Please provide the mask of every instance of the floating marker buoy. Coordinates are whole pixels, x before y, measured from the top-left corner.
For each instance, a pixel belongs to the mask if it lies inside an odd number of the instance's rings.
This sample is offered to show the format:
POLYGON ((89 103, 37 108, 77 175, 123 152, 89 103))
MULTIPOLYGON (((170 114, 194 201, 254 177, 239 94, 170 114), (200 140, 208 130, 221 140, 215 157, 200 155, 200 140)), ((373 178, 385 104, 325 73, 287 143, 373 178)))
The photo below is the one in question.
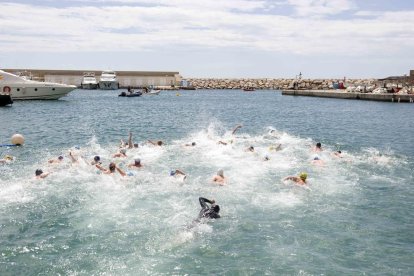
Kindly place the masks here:
POLYGON ((11 143, 14 145, 22 145, 24 144, 24 140, 25 140, 23 136, 24 135, 18 134, 14 134, 11 138, 11 143))

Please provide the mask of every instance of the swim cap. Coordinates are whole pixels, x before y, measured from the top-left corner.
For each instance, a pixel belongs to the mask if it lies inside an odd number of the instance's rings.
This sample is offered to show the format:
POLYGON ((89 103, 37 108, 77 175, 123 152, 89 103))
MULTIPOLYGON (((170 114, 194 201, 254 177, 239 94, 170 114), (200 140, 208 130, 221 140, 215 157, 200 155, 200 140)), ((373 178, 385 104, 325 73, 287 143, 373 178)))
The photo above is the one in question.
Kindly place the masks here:
POLYGON ((43 172, 41 169, 37 169, 35 172, 36 177, 37 176, 40 176, 43 172))
POLYGON ((135 164, 140 164, 141 160, 140 158, 135 158, 134 160, 135 164))
POLYGON ((217 213, 219 213, 220 209, 219 205, 214 205, 213 210, 217 213))
POLYGON ((221 168, 219 171, 218 169, 217 175, 220 175, 218 176, 224 177, 224 172, 221 168))
POLYGON ((317 155, 316 157, 315 155, 314 160, 320 160, 320 159, 317 155))
POLYGON ((100 156, 95 156, 94 159, 94 161, 98 162, 99 160, 100 162, 100 156))
POLYGON ((170 172, 170 176, 174 176, 176 173, 176 171, 175 170, 171 170, 170 172))
POLYGON ((194 146, 196 145, 196 142, 192 142, 191 145, 194 146))
POLYGON ((63 160, 63 156, 61 155, 59 156, 58 157, 59 160, 63 160))
POLYGON ((304 182, 307 178, 307 173, 303 172, 299 175, 300 179, 302 179, 304 182))

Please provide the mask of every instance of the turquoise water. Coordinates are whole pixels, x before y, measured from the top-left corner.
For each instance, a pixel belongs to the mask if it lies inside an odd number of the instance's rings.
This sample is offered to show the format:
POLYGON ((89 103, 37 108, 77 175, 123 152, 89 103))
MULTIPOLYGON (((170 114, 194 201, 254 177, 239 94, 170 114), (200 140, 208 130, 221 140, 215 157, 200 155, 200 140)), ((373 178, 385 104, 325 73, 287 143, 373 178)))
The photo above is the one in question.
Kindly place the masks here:
POLYGON ((274 91, 258 91, 251 93, 236 91, 182 91, 178 98, 174 92, 163 92, 158 96, 147 96, 136 98, 117 98, 118 92, 77 90, 59 101, 35 101, 17 102, 10 108, 1 108, 0 143, 8 144, 12 133, 22 133, 27 141, 21 148, 0 148, 0 156, 11 153, 17 160, 0 167, 0 275, 198 275, 321 275, 410 275, 414 274, 413 201, 414 137, 413 126, 414 104, 403 104, 284 96, 274 91), (69 150, 88 162, 97 154, 101 156, 105 165, 114 160, 127 171, 126 165, 137 155, 145 166, 128 177, 100 175, 95 168, 82 161, 72 166, 65 157, 63 164, 48 164, 47 160, 63 153, 66 158, 69 150), (222 218, 205 224, 191 225, 200 210, 198 196, 214 198, 221 207, 222 218), (122 138, 126 140, 130 129, 141 148, 128 150, 126 159, 112 158, 122 138), (298 174, 304 170, 308 173, 308 187, 304 188, 282 180, 285 176, 298 174), (321 142, 325 150, 318 155, 326 162, 322 167, 310 162, 315 155, 310 148, 317 142, 321 142), (226 186, 217 186, 210 181, 220 167, 229 179, 226 186), (180 168, 189 175, 185 181, 169 177, 169 170, 180 168), (53 173, 43 180, 33 179, 34 172, 38 167, 53 173), (167 144, 159 149, 145 143, 147 139, 162 140, 167 144), (231 136, 231 129, 240 122, 243 126, 235 135, 231 136), (331 153, 338 149, 343 150, 343 158, 334 158, 331 153), (269 146, 282 143, 282 151, 270 151, 269 146), (256 148, 254 153, 245 151, 251 144, 256 148), (227 146, 216 144, 220 140, 230 142, 227 146), (193 141, 198 144, 194 147, 183 146, 193 141), (269 135, 269 129, 275 129, 276 135, 269 135))

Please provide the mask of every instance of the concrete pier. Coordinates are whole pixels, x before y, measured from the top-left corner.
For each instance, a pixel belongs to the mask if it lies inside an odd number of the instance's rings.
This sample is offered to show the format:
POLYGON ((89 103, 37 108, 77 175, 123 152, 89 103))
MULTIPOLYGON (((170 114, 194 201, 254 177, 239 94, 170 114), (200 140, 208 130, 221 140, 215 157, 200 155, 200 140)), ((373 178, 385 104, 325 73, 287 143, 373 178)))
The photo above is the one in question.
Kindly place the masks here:
POLYGON ((377 101, 394 102, 407 102, 412 103, 414 100, 414 94, 381 94, 365 93, 347 92, 327 90, 282 90, 282 95, 301 96, 321 97, 332 98, 346 99, 367 100, 377 101))

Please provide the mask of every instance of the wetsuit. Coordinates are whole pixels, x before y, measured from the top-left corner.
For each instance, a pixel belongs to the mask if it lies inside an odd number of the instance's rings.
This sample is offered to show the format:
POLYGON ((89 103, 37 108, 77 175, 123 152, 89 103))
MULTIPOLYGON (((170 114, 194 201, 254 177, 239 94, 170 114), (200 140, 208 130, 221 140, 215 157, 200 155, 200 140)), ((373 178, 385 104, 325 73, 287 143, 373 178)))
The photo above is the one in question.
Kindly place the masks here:
POLYGON ((220 215, 214 210, 214 206, 209 207, 207 204, 208 203, 213 204, 211 201, 205 198, 201 197, 199 197, 199 201, 202 208, 199 214, 198 219, 205 218, 212 218, 217 219, 215 218, 220 218, 220 215))

